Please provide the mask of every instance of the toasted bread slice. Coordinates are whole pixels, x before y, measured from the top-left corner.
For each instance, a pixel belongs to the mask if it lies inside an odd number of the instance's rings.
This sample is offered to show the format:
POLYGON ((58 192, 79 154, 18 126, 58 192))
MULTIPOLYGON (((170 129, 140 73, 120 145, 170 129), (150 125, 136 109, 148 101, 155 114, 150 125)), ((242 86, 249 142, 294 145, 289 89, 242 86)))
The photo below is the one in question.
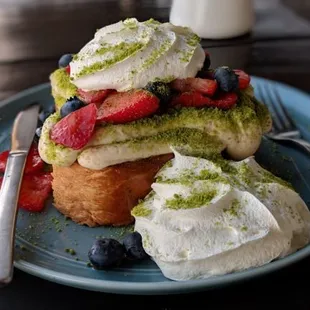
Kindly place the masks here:
POLYGON ((55 206, 59 211, 79 224, 84 224, 91 227, 97 226, 108 225, 118 226, 130 224, 134 220, 130 213, 131 209, 138 203, 138 200, 143 198, 150 192, 154 177, 161 167, 169 160, 173 157, 173 154, 156 156, 146 159, 123 163, 105 168, 101 170, 91 170, 83 167, 76 163, 69 167, 65 167, 53 166, 53 186, 55 206))

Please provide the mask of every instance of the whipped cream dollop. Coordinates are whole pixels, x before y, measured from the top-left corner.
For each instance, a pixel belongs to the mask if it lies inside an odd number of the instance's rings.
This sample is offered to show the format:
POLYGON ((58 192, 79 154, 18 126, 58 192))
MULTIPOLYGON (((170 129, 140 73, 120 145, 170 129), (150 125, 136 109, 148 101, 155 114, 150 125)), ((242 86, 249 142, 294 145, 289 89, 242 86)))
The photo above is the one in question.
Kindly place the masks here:
POLYGON ((306 205, 299 195, 285 182, 264 169, 251 157, 235 162, 222 159, 210 160, 181 155, 174 150, 175 156, 158 174, 152 186, 152 190, 145 200, 135 207, 132 211, 135 221, 135 228, 142 236, 144 249, 157 264, 167 278, 178 281, 203 278, 230 273, 260 266, 287 255, 308 244, 310 239, 310 214, 306 205))
POLYGON ((202 68, 205 58, 205 54, 200 44, 200 38, 187 27, 174 26, 170 23, 161 23, 151 19, 147 21, 141 22, 134 18, 130 18, 108 26, 103 27, 96 32, 94 38, 83 47, 75 56, 70 64, 70 74, 71 82, 79 88, 86 90, 115 89, 118 91, 126 91, 131 89, 144 87, 148 82, 157 80, 169 82, 177 78, 195 77, 198 71, 202 68))

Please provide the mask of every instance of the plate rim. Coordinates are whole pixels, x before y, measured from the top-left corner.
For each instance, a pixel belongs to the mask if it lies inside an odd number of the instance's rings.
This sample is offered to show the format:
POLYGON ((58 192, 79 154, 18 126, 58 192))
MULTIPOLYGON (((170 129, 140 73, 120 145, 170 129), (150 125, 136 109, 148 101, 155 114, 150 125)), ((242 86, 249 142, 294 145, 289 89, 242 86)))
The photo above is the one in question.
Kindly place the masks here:
MULTIPOLYGON (((117 281, 97 279, 72 275, 52 270, 21 259, 17 260, 14 259, 14 267, 24 272, 43 279, 60 284, 87 290, 98 291, 109 293, 123 294, 144 295, 172 294, 187 293, 202 291, 217 287, 221 287, 241 281, 245 281, 272 273, 294 264, 310 256, 310 243, 307 246, 288 256, 271 262, 262 266, 253 268, 247 270, 204 279, 183 281, 175 281, 167 279, 169 281, 149 282, 117 281)), ((26 96, 51 87, 49 81, 26 89, 19 92, 10 97, 0 101, 0 109, 6 108, 9 104, 26 96)), ((282 82, 251 75, 252 82, 271 83, 285 88, 310 98, 310 94, 300 89, 282 82)))

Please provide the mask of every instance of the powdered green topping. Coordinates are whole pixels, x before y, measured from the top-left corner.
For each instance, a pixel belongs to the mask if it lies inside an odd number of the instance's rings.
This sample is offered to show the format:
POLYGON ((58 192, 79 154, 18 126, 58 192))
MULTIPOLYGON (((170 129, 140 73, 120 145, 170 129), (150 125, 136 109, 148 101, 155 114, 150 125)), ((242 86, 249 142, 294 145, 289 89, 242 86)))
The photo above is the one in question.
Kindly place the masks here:
POLYGON ((144 22, 144 24, 149 25, 160 25, 161 23, 159 21, 155 20, 152 18, 150 18, 150 19, 144 22))
POLYGON ((224 209, 224 213, 225 212, 229 214, 234 217, 235 217, 239 216, 239 212, 241 207, 241 202, 236 199, 234 199, 231 204, 230 208, 226 209, 224 209))
POLYGON ((251 181, 255 179, 255 175, 249 166, 245 163, 243 163, 239 168, 238 174, 238 178, 244 183, 249 186, 251 183, 251 181))
POLYGON ((171 47, 172 43, 172 41, 168 39, 166 39, 160 46, 159 48, 154 50, 150 55, 147 60, 144 61, 141 68, 142 69, 144 70, 152 66, 160 56, 161 56, 171 47))
POLYGON ((56 108, 58 111, 61 107, 67 100, 65 97, 63 97, 60 95, 56 93, 55 92, 52 88, 52 93, 56 107, 56 108))
MULTIPOLYGON (((103 55, 109 52, 109 53, 113 53, 116 57, 118 56, 122 57, 123 55, 123 51, 135 51, 140 49, 144 46, 143 45, 142 43, 132 43, 122 42, 116 45, 112 45, 104 44, 100 49, 96 50, 95 54, 98 55, 103 55)), ((128 57, 130 55, 129 53, 128 57)), ((127 57, 128 56, 124 57, 127 58, 127 57)))
POLYGON ((169 76, 164 77, 166 78, 156 77, 154 80, 154 82, 162 82, 167 84, 173 81, 174 79, 175 81, 175 76, 171 75, 169 76))
POLYGON ((75 85, 70 82, 70 78, 68 73, 66 72, 64 68, 60 68, 60 69, 55 70, 50 76, 51 83, 53 88, 53 93, 57 94, 62 97, 65 98, 69 98, 75 96, 77 93, 77 88, 75 85))
POLYGON ((200 43, 201 39, 199 36, 194 33, 190 34, 186 40, 186 43, 191 46, 195 47, 200 43))
POLYGON ((181 51, 180 52, 180 57, 181 55, 180 59, 181 61, 186 63, 190 61, 190 60, 193 55, 193 51, 183 50, 181 51))
POLYGON ((153 212, 150 209, 146 208, 144 203, 142 202, 140 203, 132 209, 131 213, 133 216, 140 217, 144 217, 148 216, 153 212))
POLYGON ((277 183, 281 185, 289 188, 293 190, 294 190, 292 185, 288 182, 276 176, 270 172, 266 170, 265 169, 262 173, 262 178, 261 182, 266 183, 277 183))
MULTIPOLYGON (((49 131, 50 126, 44 126, 41 133, 41 139, 46 142, 47 147, 45 151, 45 156, 49 159, 47 160, 52 161, 56 160, 57 156, 57 151, 56 153, 57 148, 61 149, 65 149, 65 147, 60 145, 58 145, 51 140, 50 137, 50 129, 49 131)), ((47 121, 53 124, 55 124, 60 120, 60 116, 57 112, 55 113, 49 117, 47 121)))
POLYGON ((124 20, 123 23, 126 27, 130 29, 134 29, 137 28, 137 23, 135 19, 131 18, 128 18, 124 20))
POLYGON ((187 197, 183 197, 180 195, 174 195, 174 198, 166 200, 166 207, 172 209, 176 210, 183 209, 191 209, 201 207, 206 205, 210 203, 215 196, 217 195, 217 191, 214 189, 205 189, 205 191, 201 192, 196 192, 191 195, 187 197))
POLYGON ((145 149, 149 147, 153 148, 157 148, 159 144, 167 144, 179 150, 184 154, 188 153, 194 156, 206 156, 213 153, 219 153, 224 148, 221 142, 215 138, 199 130, 188 128, 178 128, 163 132, 153 136, 133 139, 129 141, 129 145, 133 150, 142 148, 145 149))
POLYGON ((102 55, 108 52, 111 53, 111 57, 95 63, 89 66, 84 67, 79 73, 76 77, 81 77, 102 70, 106 69, 123 60, 135 54, 145 46, 142 42, 130 43, 123 42, 118 45, 113 46, 108 48, 104 47, 98 51, 100 55, 102 55))
POLYGON ((170 179, 164 179, 160 176, 157 177, 156 181, 157 183, 168 184, 175 184, 190 185, 194 183, 192 182, 206 180, 211 181, 215 183, 220 182, 224 183, 229 184, 229 181, 224 177, 219 175, 219 173, 213 172, 211 172, 207 170, 201 170, 199 174, 198 175, 194 173, 194 171, 188 169, 183 172, 178 178, 170 179))

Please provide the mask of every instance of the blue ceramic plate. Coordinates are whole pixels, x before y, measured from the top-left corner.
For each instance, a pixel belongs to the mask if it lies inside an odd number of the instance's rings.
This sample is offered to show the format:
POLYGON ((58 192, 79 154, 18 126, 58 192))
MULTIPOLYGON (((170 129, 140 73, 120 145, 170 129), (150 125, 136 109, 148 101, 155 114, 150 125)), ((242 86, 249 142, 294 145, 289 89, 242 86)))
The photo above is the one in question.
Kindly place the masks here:
MULTIPOLYGON (((53 207, 51 198, 43 213, 38 214, 19 211, 17 223, 15 261, 15 266, 20 269, 33 275, 55 282, 84 289, 125 294, 164 294, 201 291, 213 287, 226 285, 252 278, 274 271, 296 262, 310 254, 310 245, 287 257, 258 268, 203 280, 196 280, 184 282, 177 282, 166 279, 153 261, 149 260, 139 263, 125 265, 119 268, 108 271, 97 271, 88 266, 87 252, 95 239, 101 236, 110 236, 120 240, 127 233, 127 229, 121 228, 90 228, 78 225, 71 221, 66 219, 53 207), (72 249, 77 254, 71 255, 67 249, 72 249)), ((264 139, 260 148, 256 155, 256 160, 285 179, 289 176, 291 181, 310 208, 310 158, 299 150, 286 146, 276 145, 264 139)), ((45 107, 53 104, 49 84, 44 84, 27 90, 7 100, 0 102, 0 151, 9 148, 11 127, 15 114, 32 101, 38 101, 45 107)), ((287 107, 299 125, 305 137, 310 141, 310 97, 306 94, 282 84, 254 77, 252 79, 254 88, 258 83, 267 84, 272 87, 277 87, 287 107)))

